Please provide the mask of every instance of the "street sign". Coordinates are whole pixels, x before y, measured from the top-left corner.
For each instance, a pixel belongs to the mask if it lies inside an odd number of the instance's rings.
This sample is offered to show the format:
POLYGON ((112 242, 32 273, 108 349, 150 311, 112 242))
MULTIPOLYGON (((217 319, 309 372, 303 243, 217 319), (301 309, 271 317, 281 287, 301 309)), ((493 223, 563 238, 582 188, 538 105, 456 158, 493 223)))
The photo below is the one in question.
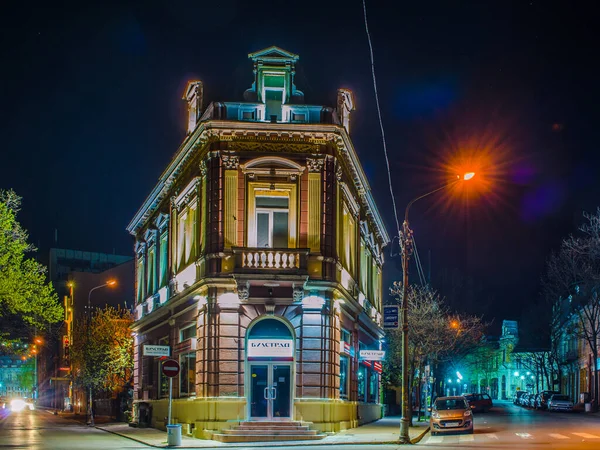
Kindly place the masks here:
POLYGON ((164 356, 170 356, 170 346, 154 345, 143 345, 143 356, 153 356, 157 357, 164 356))
POLYGON ((384 312, 383 317, 383 329, 399 329, 399 308, 396 304, 395 306, 384 306, 383 308, 384 312))
POLYGON ((379 350, 360 350, 359 353, 359 357, 361 360, 378 361, 382 361, 385 357, 385 351, 379 350))
POLYGON ((166 360, 162 365, 162 372, 165 376, 170 377, 170 378, 175 377, 179 374, 180 370, 180 366, 178 362, 174 360, 166 360))

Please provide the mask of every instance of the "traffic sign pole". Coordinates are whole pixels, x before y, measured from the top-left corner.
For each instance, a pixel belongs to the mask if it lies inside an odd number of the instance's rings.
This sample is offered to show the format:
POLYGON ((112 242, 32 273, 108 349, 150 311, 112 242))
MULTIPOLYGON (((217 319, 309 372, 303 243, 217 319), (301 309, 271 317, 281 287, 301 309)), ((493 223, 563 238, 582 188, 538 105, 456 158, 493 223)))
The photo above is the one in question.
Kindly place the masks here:
POLYGON ((169 377, 169 393, 168 412, 168 425, 171 425, 172 407, 172 386, 173 378, 171 377, 169 377))
POLYGON ((163 362, 162 369, 162 373, 169 378, 169 390, 168 413, 168 421, 167 425, 171 425, 172 409, 172 382, 173 378, 179 374, 180 370, 180 366, 178 362, 174 360, 167 360, 163 362))

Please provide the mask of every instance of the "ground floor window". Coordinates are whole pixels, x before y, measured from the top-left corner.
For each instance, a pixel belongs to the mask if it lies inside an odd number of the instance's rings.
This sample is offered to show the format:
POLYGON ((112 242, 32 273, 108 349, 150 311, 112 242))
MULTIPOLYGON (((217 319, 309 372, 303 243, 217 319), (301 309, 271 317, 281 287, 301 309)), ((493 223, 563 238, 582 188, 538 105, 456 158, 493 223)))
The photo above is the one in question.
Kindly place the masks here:
POLYGON ((196 352, 190 352, 180 356, 180 396, 189 396, 195 394, 196 356, 196 352))
POLYGON ((377 372, 370 368, 368 371, 369 378, 368 395, 367 402, 372 403, 377 403, 378 399, 379 383, 379 376, 377 372))
POLYGON ((349 362, 349 357, 341 355, 340 358, 340 398, 344 399, 348 398, 348 384, 349 362))
MULTIPOLYGON (((158 363, 158 398, 165 398, 169 396, 169 378, 163 374, 162 369, 162 362, 159 358, 158 363)), ((158 345, 169 346, 169 336, 162 337, 158 341, 158 345)))
POLYGON ((359 366, 357 377, 358 379, 358 401, 365 402, 366 400, 367 375, 367 369, 364 365, 359 366))

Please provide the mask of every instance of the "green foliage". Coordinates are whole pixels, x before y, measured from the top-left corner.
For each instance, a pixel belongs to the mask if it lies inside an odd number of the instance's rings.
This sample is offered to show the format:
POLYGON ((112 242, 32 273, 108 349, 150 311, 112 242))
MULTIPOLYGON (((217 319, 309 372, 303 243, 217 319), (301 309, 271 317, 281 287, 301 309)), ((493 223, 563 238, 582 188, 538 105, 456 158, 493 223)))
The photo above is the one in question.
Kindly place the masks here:
POLYGON ((25 254, 36 249, 28 243, 28 234, 21 226, 16 217, 20 208, 21 200, 13 191, 0 190, 0 321, 3 330, 11 328, 10 323, 18 323, 22 321, 27 325, 34 326, 39 330, 44 330, 51 324, 63 319, 63 309, 51 284, 46 282, 46 267, 31 258, 27 259, 25 254))
POLYGON ((108 307, 104 309, 96 309, 90 319, 86 318, 75 322, 73 333, 73 341, 71 347, 71 355, 75 383, 80 386, 87 387, 91 386, 95 391, 102 390, 113 392, 119 390, 131 379, 133 372, 133 338, 129 327, 133 321, 132 315, 128 310, 108 307))

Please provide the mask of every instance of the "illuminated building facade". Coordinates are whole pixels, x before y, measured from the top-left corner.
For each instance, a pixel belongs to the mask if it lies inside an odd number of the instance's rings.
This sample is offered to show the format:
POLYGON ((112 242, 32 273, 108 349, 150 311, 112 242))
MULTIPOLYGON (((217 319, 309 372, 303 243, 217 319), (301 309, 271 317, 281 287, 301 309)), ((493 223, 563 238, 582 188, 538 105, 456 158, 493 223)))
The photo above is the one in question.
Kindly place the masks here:
POLYGON ((254 65, 254 83, 244 94, 244 102, 214 102, 203 108, 203 83, 189 82, 184 95, 189 110, 188 135, 128 227, 136 242, 135 398, 152 404, 152 426, 163 427, 167 412, 168 380, 160 372, 160 357, 144 356, 144 345, 168 345, 183 371, 174 381, 173 417, 191 436, 208 437, 237 421, 303 420, 313 422, 316 430, 337 431, 380 418, 380 364, 359 360, 360 349, 379 349, 383 332, 381 325, 383 247, 390 241, 349 135, 349 118, 355 104, 350 90, 339 89, 336 108, 304 104, 304 95, 293 85, 297 56, 274 46, 249 55, 254 65))

